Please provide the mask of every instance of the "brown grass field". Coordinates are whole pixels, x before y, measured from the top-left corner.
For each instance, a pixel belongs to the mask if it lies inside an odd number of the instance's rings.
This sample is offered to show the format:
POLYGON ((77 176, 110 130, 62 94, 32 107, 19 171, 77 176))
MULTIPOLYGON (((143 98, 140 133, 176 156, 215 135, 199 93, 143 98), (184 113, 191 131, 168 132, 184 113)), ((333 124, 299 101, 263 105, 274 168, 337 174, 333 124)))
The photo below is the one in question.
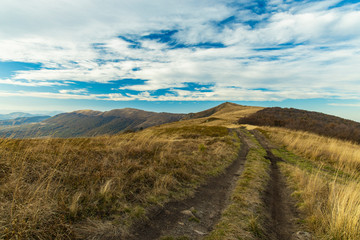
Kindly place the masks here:
POLYGON ((193 190, 209 176, 220 173, 236 156, 238 147, 236 134, 230 133, 225 127, 187 126, 181 127, 153 128, 135 133, 89 138, 63 139, 32 139, 22 140, 0 139, 0 239, 69 239, 107 234, 105 236, 125 236, 133 223, 144 218, 148 209, 152 206, 162 205, 170 199, 179 199, 191 194, 193 190))

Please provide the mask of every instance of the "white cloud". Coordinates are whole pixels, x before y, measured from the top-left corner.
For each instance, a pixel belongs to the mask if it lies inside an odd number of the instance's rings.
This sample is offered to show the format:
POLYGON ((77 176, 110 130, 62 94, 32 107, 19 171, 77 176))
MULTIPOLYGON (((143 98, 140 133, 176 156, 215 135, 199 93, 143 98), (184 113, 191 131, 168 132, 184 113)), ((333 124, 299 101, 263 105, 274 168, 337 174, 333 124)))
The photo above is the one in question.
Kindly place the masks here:
POLYGON ((79 92, 73 91, 72 92, 66 91, 60 91, 59 93, 47 92, 22 91, 10 92, 0 91, 0 97, 27 97, 42 98, 63 99, 67 99, 88 100, 105 100, 124 101, 128 101, 136 99, 134 97, 130 97, 124 96, 120 94, 83 94, 83 92, 79 92))
MULTIPOLYGON (((356 98, 360 89, 360 31, 360 18, 359 3, 339 8, 327 9, 340 1, 333 0, 310 2, 295 2, 276 0, 270 1, 267 10, 273 11, 260 14, 226 4, 228 1, 209 0, 191 1, 170 1, 160 0, 152 1, 136 0, 132 1, 96 0, 63 0, 54 2, 35 0, 22 1, 2 0, 0 4, 0 61, 40 62, 44 68, 37 70, 18 71, 12 78, 0 80, 0 84, 8 84, 26 86, 50 86, 59 85, 63 81, 97 82, 104 83, 124 78, 136 78, 148 80, 145 84, 120 88, 144 92, 128 97, 118 94, 93 95, 89 92, 76 90, 62 90, 57 93, 46 93, 30 92, 32 96, 55 98, 101 99, 122 100, 134 99, 151 100, 271 100, 310 98, 356 98), (139 38, 151 33, 173 29, 179 30, 174 36, 179 44, 223 43, 227 48, 182 48, 172 49, 165 43, 139 38), (212 92, 174 90, 177 94, 154 97, 150 92, 159 89, 171 89, 183 87, 185 82, 194 82, 202 84, 213 84, 212 92), (234 15, 235 23, 220 27, 214 23, 234 15), (131 48, 131 43, 116 36, 126 36, 140 42, 142 48, 131 48), (245 22, 251 20, 261 22, 253 28, 245 22), (252 90, 262 88, 273 90, 268 92, 252 90), (281 48, 279 44, 290 44, 281 48)), ((239 6, 254 4, 250 1, 240 1, 239 6)))
POLYGON ((64 94, 83 94, 88 92, 87 89, 75 89, 71 90, 63 89, 64 90, 59 90, 59 93, 64 94))
POLYGON ((66 84, 58 82, 38 81, 33 81, 35 82, 27 81, 20 81, 12 79, 0 79, 0 84, 7 84, 9 85, 34 87, 39 86, 61 86, 66 84))

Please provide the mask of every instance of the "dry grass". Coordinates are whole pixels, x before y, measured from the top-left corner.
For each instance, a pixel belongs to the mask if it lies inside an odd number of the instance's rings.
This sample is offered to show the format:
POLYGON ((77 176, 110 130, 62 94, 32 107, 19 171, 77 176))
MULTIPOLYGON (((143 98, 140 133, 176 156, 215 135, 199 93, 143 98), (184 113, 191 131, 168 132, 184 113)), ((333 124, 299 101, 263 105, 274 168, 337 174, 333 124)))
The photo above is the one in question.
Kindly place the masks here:
POLYGON ((307 214, 306 222, 312 231, 317 234, 318 239, 360 239, 360 183, 357 181, 350 181, 340 183, 334 179, 330 181, 322 177, 320 172, 309 173, 299 168, 285 164, 281 164, 283 169, 290 178, 293 186, 296 190, 293 194, 300 198, 300 209, 307 214))
POLYGON ((171 199, 178 199, 190 194, 207 176, 218 174, 236 157, 237 150, 236 137, 226 129, 213 127, 167 128, 156 127, 136 133, 102 137, 69 139, 34 139, 22 140, 0 139, 0 239, 73 239, 78 237, 100 239, 107 237, 125 236, 132 223, 145 218, 149 206, 160 205, 171 199))
POLYGON ((276 153, 282 155, 283 158, 288 160, 288 163, 281 163, 282 170, 289 176, 291 184, 295 190, 294 195, 298 197, 300 201, 300 207, 307 215, 306 222, 319 239, 360 239, 360 180, 358 171, 360 160, 360 146, 349 142, 323 137, 317 135, 304 132, 293 131, 276 128, 266 128, 271 138, 275 141, 284 145, 290 150, 304 157, 310 158, 311 160, 294 161, 287 155, 278 151, 276 153), (303 162, 308 161, 308 166, 315 164, 322 167, 310 169, 303 162), (328 165, 334 167, 335 171, 329 171, 328 165), (338 173, 342 172, 347 172, 346 177, 338 173))
POLYGON ((224 211, 220 220, 213 231, 204 239, 208 240, 213 240, 224 239, 229 240, 244 239, 251 240, 264 238, 265 207, 263 203, 263 196, 269 177, 270 160, 265 159, 266 151, 257 143, 256 139, 247 132, 248 139, 251 139, 250 146, 250 150, 248 154, 244 169, 236 184, 235 188, 232 194, 229 205, 224 211))
POLYGON ((280 128, 266 128, 271 134, 271 138, 275 141, 284 145, 290 150, 297 154, 311 159, 322 164, 331 164, 339 170, 344 171, 352 175, 358 175, 360 171, 360 145, 354 143, 333 138, 325 137, 310 133, 301 131, 288 130, 280 128))
POLYGON ((223 109, 218 112, 217 112, 210 117, 214 119, 214 121, 210 121, 204 120, 204 124, 208 126, 224 126, 230 128, 239 128, 238 119, 251 115, 264 108, 260 107, 240 106, 235 106, 237 107, 223 109))
POLYGON ((185 120, 178 122, 170 123, 162 125, 162 127, 185 126, 197 125, 206 126, 220 126, 230 128, 239 128, 238 120, 241 118, 246 117, 264 108, 260 107, 244 106, 238 105, 229 105, 215 113, 210 116, 196 119, 185 120))

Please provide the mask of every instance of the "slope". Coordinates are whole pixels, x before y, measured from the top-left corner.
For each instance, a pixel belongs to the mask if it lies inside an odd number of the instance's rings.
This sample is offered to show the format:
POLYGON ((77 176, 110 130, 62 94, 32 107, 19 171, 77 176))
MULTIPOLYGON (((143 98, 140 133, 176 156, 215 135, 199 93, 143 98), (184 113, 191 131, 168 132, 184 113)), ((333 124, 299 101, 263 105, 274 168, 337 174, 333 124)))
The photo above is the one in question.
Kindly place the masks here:
MULTIPOLYGON (((223 126, 229 128, 235 128, 239 127, 238 119, 246 117, 252 115, 258 111, 263 109, 263 107, 248 106, 239 105, 234 103, 226 102, 215 107, 198 113, 191 113, 185 116, 182 120, 183 125, 200 124, 206 126, 223 126)), ((181 124, 180 122, 175 124, 181 124)))
POLYGON ((22 125, 27 124, 33 123, 37 123, 45 120, 51 117, 49 116, 35 116, 33 117, 21 117, 13 119, 1 120, 0 121, 0 127, 5 127, 22 125))
POLYGON ((0 134, 4 136, 10 136, 18 138, 29 137, 41 137, 45 136, 60 137, 79 137, 94 136, 108 134, 115 134, 122 131, 143 129, 147 127, 180 120, 185 114, 158 113, 145 111, 136 109, 124 108, 126 109, 118 109, 105 112, 102 112, 90 110, 83 110, 60 114, 46 120, 38 124, 34 124, 0 131, 0 134))
POLYGON ((350 140, 356 142, 360 142, 360 123, 338 117, 317 112, 313 112, 291 108, 284 108, 275 107, 271 108, 266 108, 249 116, 239 119, 238 124, 246 124, 266 126, 284 127, 290 129, 307 131, 326 136, 333 137, 345 140, 350 140))

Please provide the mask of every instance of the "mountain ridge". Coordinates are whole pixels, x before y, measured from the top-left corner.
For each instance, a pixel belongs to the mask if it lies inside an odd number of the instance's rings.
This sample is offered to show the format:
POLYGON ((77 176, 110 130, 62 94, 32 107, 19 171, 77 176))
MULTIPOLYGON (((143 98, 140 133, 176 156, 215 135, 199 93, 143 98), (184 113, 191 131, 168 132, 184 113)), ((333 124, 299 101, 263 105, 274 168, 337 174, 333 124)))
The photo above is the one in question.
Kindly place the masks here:
POLYGON ((42 116, 46 116, 44 115, 38 114, 34 114, 22 112, 10 112, 12 113, 4 114, 0 114, 0 120, 9 120, 18 118, 31 117, 42 116))
POLYGON ((158 125, 167 124, 179 121, 190 121, 185 124, 202 124, 208 126, 220 125, 230 128, 236 128, 243 124, 277 126, 294 129, 308 131, 320 134, 325 133, 333 133, 325 135, 348 140, 360 141, 360 123, 321 113, 295 109, 269 108, 245 106, 229 102, 226 102, 212 108, 195 113, 184 114, 160 112, 154 112, 131 108, 115 109, 103 112, 89 109, 79 110, 67 113, 61 113, 38 123, 34 123, 18 126, 14 126, 0 130, 0 136, 20 138, 35 137, 88 137, 109 134, 111 135, 128 131, 135 131, 158 125), (332 129, 336 126, 336 131, 332 129), (350 136, 355 134, 355 138, 350 136))
POLYGON ((36 124, 26 125, 19 127, 14 127, 10 129, 4 129, 0 131, 0 135, 7 137, 11 136, 16 138, 33 137, 43 137, 47 136, 58 137, 88 137, 107 134, 115 134, 126 131, 135 131, 152 126, 181 120, 186 114, 160 113, 152 112, 131 108, 125 108, 123 109, 115 109, 105 112, 90 110, 79 110, 67 113, 61 113, 36 124))
POLYGON ((51 117, 49 116, 35 116, 31 117, 20 117, 12 119, 0 120, 0 127, 15 126, 27 124, 36 123, 43 121, 51 117))

